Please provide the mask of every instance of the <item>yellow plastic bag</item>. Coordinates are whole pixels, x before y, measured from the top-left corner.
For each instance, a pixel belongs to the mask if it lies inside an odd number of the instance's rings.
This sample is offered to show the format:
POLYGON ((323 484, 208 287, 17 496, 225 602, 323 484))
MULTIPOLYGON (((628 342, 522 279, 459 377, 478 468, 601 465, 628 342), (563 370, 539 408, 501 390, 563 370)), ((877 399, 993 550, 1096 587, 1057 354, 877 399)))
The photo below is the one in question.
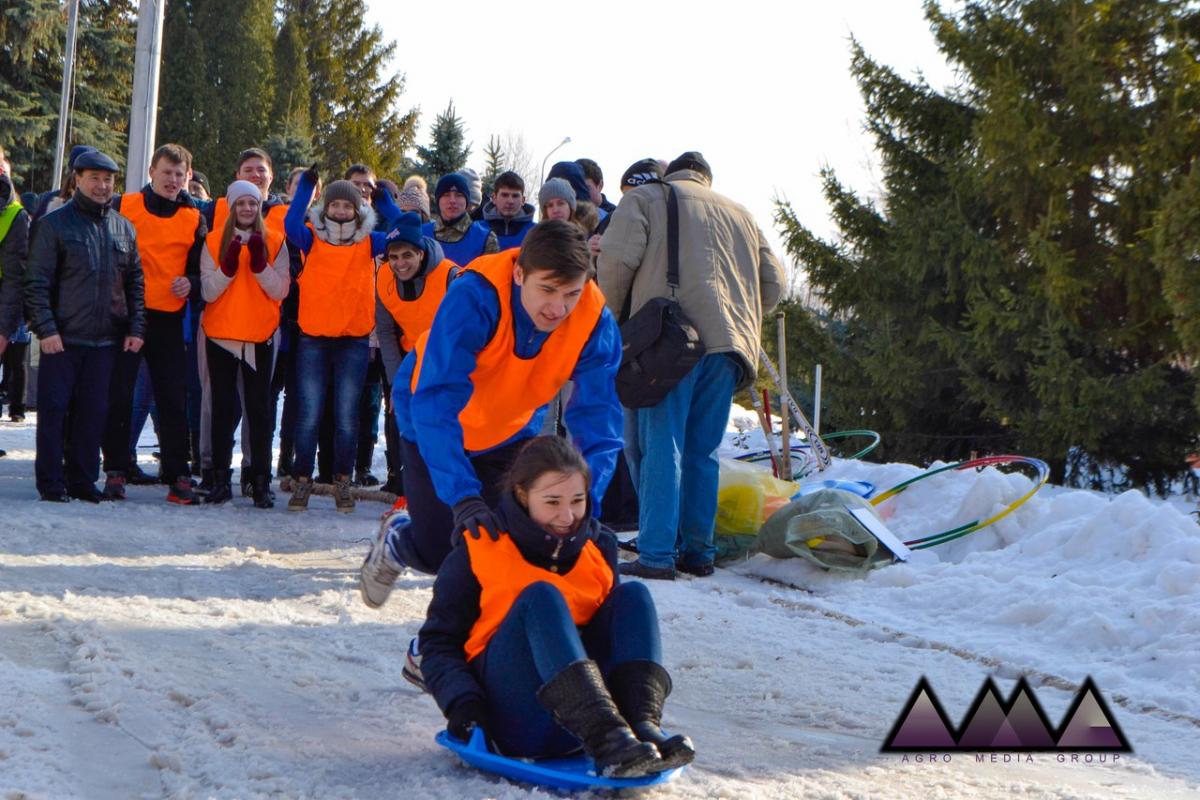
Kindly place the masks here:
POLYGON ((774 512, 788 503, 790 499, 799 489, 798 483, 775 478, 768 469, 733 459, 721 458, 720 463, 716 533, 724 535, 754 535, 774 512))

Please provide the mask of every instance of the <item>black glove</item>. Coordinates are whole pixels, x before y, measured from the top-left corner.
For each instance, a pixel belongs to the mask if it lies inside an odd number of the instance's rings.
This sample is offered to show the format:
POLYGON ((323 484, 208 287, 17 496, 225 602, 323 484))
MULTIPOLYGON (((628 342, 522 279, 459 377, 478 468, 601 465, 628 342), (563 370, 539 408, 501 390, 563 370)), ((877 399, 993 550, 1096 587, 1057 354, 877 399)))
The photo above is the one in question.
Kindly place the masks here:
POLYGON ((386 187, 376 184, 372 189, 370 197, 373 205, 378 205, 385 195, 394 200, 391 196, 386 187))
POLYGON ((455 705, 448 716, 447 729, 451 736, 461 741, 469 741, 473 730, 477 728, 486 731, 486 706, 481 701, 473 699, 467 699, 455 705))
POLYGON ((464 533, 469 533, 474 539, 480 539, 480 530, 485 529, 492 541, 498 541, 500 533, 499 525, 491 509, 480 496, 474 495, 463 499, 453 506, 455 540, 464 533))
POLYGON ((319 170, 319 162, 313 162, 311 166, 303 173, 313 185, 316 186, 320 179, 319 170))

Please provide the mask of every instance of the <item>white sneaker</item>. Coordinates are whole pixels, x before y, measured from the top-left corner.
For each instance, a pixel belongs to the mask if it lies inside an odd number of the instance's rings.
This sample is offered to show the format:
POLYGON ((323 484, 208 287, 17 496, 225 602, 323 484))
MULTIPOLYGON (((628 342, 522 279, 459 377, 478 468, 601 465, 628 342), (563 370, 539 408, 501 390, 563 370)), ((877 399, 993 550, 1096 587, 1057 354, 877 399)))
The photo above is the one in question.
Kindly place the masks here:
POLYGON ((410 642, 406 655, 405 664, 402 670, 402 676, 412 684, 424 692, 428 691, 425 685, 421 671, 421 658, 418 637, 414 637, 410 642))
POLYGON ((397 560, 392 554, 388 541, 389 536, 393 531, 410 524, 411 520, 407 512, 402 510, 391 514, 382 521, 377 536, 364 560, 360 572, 360 593, 363 601, 368 607, 379 608, 385 603, 405 565, 397 560))

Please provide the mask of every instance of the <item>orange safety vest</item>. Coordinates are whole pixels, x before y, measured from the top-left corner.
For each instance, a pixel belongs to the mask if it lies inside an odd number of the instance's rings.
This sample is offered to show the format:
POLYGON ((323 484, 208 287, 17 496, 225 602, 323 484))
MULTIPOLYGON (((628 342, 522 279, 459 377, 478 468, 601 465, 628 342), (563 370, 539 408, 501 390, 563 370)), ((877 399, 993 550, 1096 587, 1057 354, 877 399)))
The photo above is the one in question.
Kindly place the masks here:
MULTIPOLYGON (((279 204, 271 207, 267 210, 263 218, 265 227, 269 230, 277 233, 285 238, 284 220, 288 209, 288 204, 279 204)), ((229 213, 227 200, 223 197, 216 200, 213 215, 213 229, 218 232, 223 231, 224 225, 229 213)))
MULTIPOLYGON (((239 255, 238 269, 232 281, 218 298, 206 305, 200 321, 207 337, 257 343, 265 342, 273 335, 279 324, 281 300, 275 300, 266 294, 251 271, 249 249, 244 243, 239 255)), ((280 233, 267 229, 266 237, 269 270, 277 257, 285 241, 280 233)), ((214 230, 206 237, 206 246, 215 264, 220 265, 221 230, 214 230)))
POLYGON ((377 272, 376 289, 379 299, 402 330, 401 343, 405 351, 411 351, 420 335, 431 328, 436 311, 446 293, 449 274, 457 265, 449 259, 444 260, 425 275, 422 293, 416 300, 406 301, 400 297, 394 272, 385 261, 377 272))
POLYGON ((137 233, 136 242, 144 273, 145 308, 158 311, 175 312, 183 308, 187 298, 175 296, 171 289, 172 281, 185 275, 188 256, 194 242, 200 219, 200 210, 193 207, 181 207, 170 217, 159 217, 148 211, 142 191, 122 195, 119 212, 131 222, 137 233))
MULTIPOLYGON (((471 398, 458 416, 463 432, 463 446, 470 451, 486 450, 503 442, 521 430, 540 407, 548 403, 569 379, 605 307, 604 297, 594 281, 587 281, 580 299, 570 315, 547 337, 538 355, 527 359, 516 356, 512 312, 513 267, 519 254, 518 248, 476 258, 466 269, 479 273, 495 287, 499 301, 500 319, 494 336, 476 356, 476 366, 470 377, 474 387, 471 398)), ((416 392, 427 339, 430 333, 426 332, 417 341, 411 391, 416 392)))
POLYGON ((548 582, 562 593, 576 627, 588 624, 613 588, 614 578, 610 566, 593 540, 586 542, 576 562, 567 573, 556 573, 531 564, 522 556, 514 541, 506 534, 494 541, 488 536, 462 538, 467 547, 471 569, 481 588, 479 603, 481 612, 463 646, 468 662, 483 652, 522 591, 533 583, 548 582))
POLYGON ((298 319, 300 330, 308 336, 337 337, 350 336, 359 337, 368 335, 374 327, 375 273, 371 236, 367 235, 354 245, 331 245, 314 234, 312 246, 306 258, 298 282, 301 289, 298 319))

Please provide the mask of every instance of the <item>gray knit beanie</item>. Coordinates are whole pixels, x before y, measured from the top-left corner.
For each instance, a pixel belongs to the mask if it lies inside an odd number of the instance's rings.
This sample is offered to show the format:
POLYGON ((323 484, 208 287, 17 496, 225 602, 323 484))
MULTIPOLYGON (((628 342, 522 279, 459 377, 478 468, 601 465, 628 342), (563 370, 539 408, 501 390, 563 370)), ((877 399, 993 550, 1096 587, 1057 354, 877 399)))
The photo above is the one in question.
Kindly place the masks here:
POLYGON ((364 202, 360 190, 351 182, 347 180, 337 180, 329 183, 324 190, 322 201, 323 207, 328 208, 332 201, 340 199, 348 201, 357 211, 364 202))
POLYGON ((544 209, 549 200, 557 198, 566 201, 571 209, 572 213, 576 212, 577 204, 575 191, 569 182, 562 178, 551 178, 544 183, 539 191, 538 198, 540 208, 544 209))

